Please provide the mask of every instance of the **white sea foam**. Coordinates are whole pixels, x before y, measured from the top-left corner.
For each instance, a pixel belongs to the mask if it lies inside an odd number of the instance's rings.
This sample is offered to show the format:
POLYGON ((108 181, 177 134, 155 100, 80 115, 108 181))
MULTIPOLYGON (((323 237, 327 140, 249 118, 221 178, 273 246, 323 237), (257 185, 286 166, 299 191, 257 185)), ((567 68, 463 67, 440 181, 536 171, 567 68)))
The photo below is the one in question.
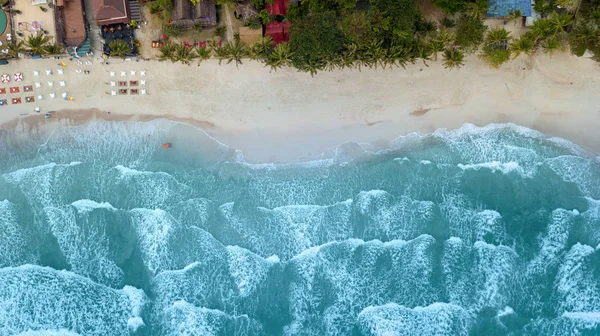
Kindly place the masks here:
POLYGON ((0 334, 5 335, 13 335, 32 330, 46 330, 50 331, 63 329, 84 335, 121 335, 128 334, 127 320, 131 317, 132 308, 129 298, 119 290, 112 289, 95 283, 88 279, 67 271, 59 271, 46 267, 26 265, 20 267, 0 269, 0 334))
POLYGON ((600 324, 600 311, 597 311, 593 312, 566 312, 562 314, 562 316, 571 319, 579 320, 583 322, 594 324, 600 324))
POLYGON ((412 309, 393 303, 389 303, 381 306, 368 307, 362 310, 357 319, 357 323, 363 335, 409 336, 410 335, 469 335, 470 322, 467 313, 460 307, 455 305, 444 303, 434 303, 426 307, 416 307, 412 309))
POLYGON ((264 283, 267 277, 271 264, 267 262, 259 256, 245 249, 235 246, 228 246, 227 249, 229 257, 229 271, 238 287, 241 297, 246 297, 256 292, 259 287, 264 283))
POLYGON ((86 200, 88 199, 84 200, 79 200, 72 203, 71 205, 75 207, 80 213, 84 213, 93 211, 95 209, 104 209, 114 211, 116 210, 110 203, 104 202, 99 203, 92 200, 86 200))
POLYGON ((79 336, 80 334, 64 329, 59 329, 61 330, 29 330, 22 332, 15 336, 79 336))
MULTIPOLYGON (((47 227, 55 238, 73 272, 90 278, 102 284, 114 287, 120 286, 123 279, 124 273, 111 258, 113 253, 110 249, 111 238, 107 233, 107 226, 110 220, 116 220, 105 213, 92 214, 89 202, 85 201, 79 205, 85 210, 80 212, 78 206, 48 207, 44 208, 44 217, 47 227)), ((103 208, 109 210, 105 207, 98 207, 97 209, 103 208)))
POLYGON ((593 256, 595 249, 590 246, 578 243, 573 245, 565 256, 563 261, 556 276, 555 287, 554 291, 557 298, 557 304, 555 308, 556 313, 560 314, 566 312, 578 312, 600 311, 600 289, 594 278, 593 265, 593 256))
POLYGON ((509 162, 503 163, 496 161, 481 163, 473 164, 459 164, 456 166, 463 170, 473 170, 488 169, 494 172, 499 171, 504 174, 508 174, 514 172, 518 174, 525 175, 523 170, 517 162, 509 162))

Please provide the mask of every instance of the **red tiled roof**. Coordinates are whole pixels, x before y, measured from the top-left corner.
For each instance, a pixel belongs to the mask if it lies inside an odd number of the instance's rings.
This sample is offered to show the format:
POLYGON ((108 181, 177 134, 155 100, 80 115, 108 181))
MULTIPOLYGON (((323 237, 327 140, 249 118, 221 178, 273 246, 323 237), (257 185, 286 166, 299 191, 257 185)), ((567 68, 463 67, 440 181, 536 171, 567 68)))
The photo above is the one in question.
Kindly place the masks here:
POLYGON ((100 25, 104 25, 129 22, 130 20, 129 6, 127 0, 93 0, 92 4, 94 11, 95 18, 99 26, 100 25))
POLYGON ((283 22, 271 21, 266 27, 265 35, 271 36, 276 45, 277 44, 289 41, 289 27, 290 23, 287 21, 283 22))
POLYGON ((63 12, 64 20, 65 43, 71 46, 77 47, 83 44, 86 38, 86 32, 83 11, 82 0, 69 0, 64 2, 63 12))
MULTIPOLYGON (((272 21, 266 26, 265 35, 271 36, 276 45, 277 44, 289 41, 289 21, 280 22, 276 21, 272 21)), ((287 13, 288 1, 286 0, 275 0, 274 4, 268 4, 264 7, 269 13, 271 15, 284 15, 287 13)))

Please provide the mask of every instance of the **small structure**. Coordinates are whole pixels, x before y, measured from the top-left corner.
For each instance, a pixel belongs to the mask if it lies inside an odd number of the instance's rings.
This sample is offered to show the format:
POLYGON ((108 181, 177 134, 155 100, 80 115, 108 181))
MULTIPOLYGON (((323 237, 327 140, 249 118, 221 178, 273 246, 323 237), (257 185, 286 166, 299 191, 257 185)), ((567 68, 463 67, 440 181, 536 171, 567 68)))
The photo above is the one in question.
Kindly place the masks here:
POLYGON ((131 18, 129 9, 129 5, 127 0, 92 0, 92 5, 94 12, 94 16, 98 25, 100 26, 123 23, 127 23, 131 21, 131 18))
POLYGON ((239 35, 240 39, 244 44, 249 45, 250 45, 255 42, 258 38, 262 36, 262 29, 257 29, 253 30, 248 27, 239 27, 239 35))
POLYGON ((62 34, 65 45, 66 44, 70 47, 80 47, 85 41, 87 37, 84 14, 84 9, 82 0, 65 0, 60 2, 62 2, 62 6, 58 7, 59 14, 62 19, 62 34))
MULTIPOLYGON (((285 18, 282 22, 275 20, 273 20, 266 26, 265 35, 271 36, 276 45, 277 44, 289 41, 289 22, 285 18)), ((287 11, 288 4, 287 0, 275 0, 274 4, 268 4, 264 7, 269 13, 273 17, 281 17, 286 15, 287 11)))
POLYGON ((205 28, 215 27, 217 24, 216 4, 211 0, 200 0, 195 6, 188 0, 174 0, 174 4, 172 12, 172 23, 181 26, 188 28, 198 24, 205 28))

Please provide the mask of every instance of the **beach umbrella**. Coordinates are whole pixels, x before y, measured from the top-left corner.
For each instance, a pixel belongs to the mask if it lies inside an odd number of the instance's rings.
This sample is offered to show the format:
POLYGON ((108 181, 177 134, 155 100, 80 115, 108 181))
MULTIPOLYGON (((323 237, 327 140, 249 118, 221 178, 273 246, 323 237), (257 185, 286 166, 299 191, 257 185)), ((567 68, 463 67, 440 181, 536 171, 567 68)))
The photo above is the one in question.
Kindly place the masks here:
POLYGON ((141 72, 140 70, 140 76, 145 76, 146 75, 146 71, 142 70, 141 72))
POLYGON ((57 70, 59 75, 63 75, 64 74, 64 70, 63 69, 59 69, 57 70))
POLYGON ((5 83, 10 82, 10 76, 7 74, 3 74, 5 75, 2 75, 0 79, 2 83, 5 83))
POLYGON ((34 76, 39 76, 39 71, 36 70, 32 73, 34 73, 34 76))
POLYGON ((55 98, 55 93, 51 93, 49 94, 50 98, 55 98))
POLYGON ((13 77, 14 79, 14 81, 21 81, 23 80, 23 76, 22 73, 15 73, 13 77))

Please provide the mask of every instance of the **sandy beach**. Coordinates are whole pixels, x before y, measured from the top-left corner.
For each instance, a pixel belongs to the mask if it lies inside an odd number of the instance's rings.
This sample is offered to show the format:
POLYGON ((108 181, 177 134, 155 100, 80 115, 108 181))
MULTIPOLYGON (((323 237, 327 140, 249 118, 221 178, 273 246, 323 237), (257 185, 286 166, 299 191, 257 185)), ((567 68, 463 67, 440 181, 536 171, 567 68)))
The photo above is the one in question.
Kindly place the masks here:
POLYGON ((0 129, 24 136, 54 127, 77 124, 95 119, 116 120, 149 120, 155 118, 167 118, 193 124, 227 145, 243 151, 247 160, 253 162, 293 161, 301 157, 314 157, 345 142, 354 141, 384 147, 396 137, 414 132, 429 133, 439 128, 457 128, 467 122, 481 126, 491 123, 511 122, 538 130, 552 136, 564 137, 596 153, 600 152, 600 66, 591 60, 560 53, 552 56, 520 57, 497 70, 489 68, 475 57, 471 57, 463 69, 451 71, 444 69, 439 61, 426 66, 420 61, 403 69, 368 69, 319 73, 314 77, 289 68, 271 72, 260 63, 248 61, 238 68, 211 60, 199 66, 143 61, 111 60, 108 66, 95 59, 89 64, 65 60, 64 74, 58 75, 58 59, 12 61, 1 69, 2 74, 23 73, 24 81, 1 84, 8 90, 0 99, 8 99, 8 105, 0 108, 0 129), (146 90, 147 95, 111 95, 109 91, 120 89, 109 82, 127 81, 126 89, 146 90), (20 94, 10 94, 8 88, 18 85, 22 88, 20 94), (23 103, 16 105, 9 103, 12 97, 23 97, 23 103), (23 85, 34 85, 33 93, 23 93, 23 85), (24 96, 36 96, 36 102, 26 104, 24 96), (74 101, 65 101, 60 97, 65 91, 74 101), (43 114, 55 110, 50 119, 44 119, 43 114), (90 74, 78 73, 77 69, 90 70, 90 74), (138 81, 137 86, 128 86, 131 80, 138 81), (53 75, 46 75, 45 69, 52 69, 53 75), (34 113, 34 107, 40 107, 41 114, 34 113), (42 88, 34 88, 37 81, 42 88), (67 86, 58 86, 63 80, 67 86), (40 76, 33 76, 36 69, 40 76))

